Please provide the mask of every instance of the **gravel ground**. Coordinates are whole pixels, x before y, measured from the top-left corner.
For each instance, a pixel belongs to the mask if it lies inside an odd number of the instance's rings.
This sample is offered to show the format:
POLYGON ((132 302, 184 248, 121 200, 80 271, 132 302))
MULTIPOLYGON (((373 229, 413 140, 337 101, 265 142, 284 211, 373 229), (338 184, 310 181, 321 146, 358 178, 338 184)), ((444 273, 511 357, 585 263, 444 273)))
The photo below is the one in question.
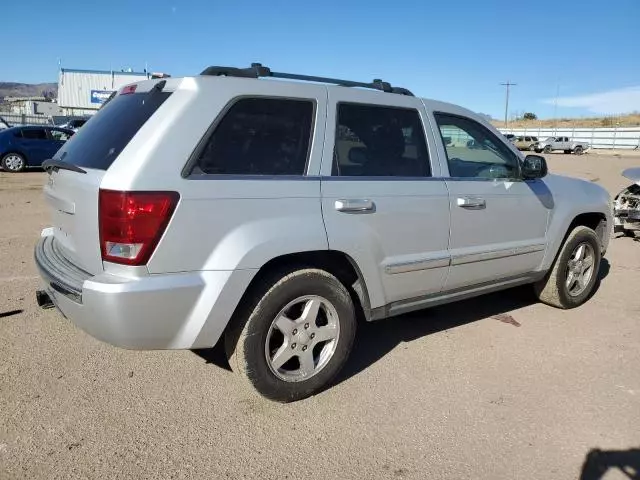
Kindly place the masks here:
MULTIPOLYGON (((39 285, 32 259, 32 246, 48 220, 41 191, 44 173, 0 174, 0 466, 0 478, 258 478, 525 479, 579 479, 589 451, 597 448, 609 452, 593 458, 587 470, 598 464, 612 467, 604 478, 626 478, 619 469, 627 465, 640 472, 640 243, 628 238, 613 238, 606 260, 601 287, 593 299, 581 308, 565 312, 532 302, 527 290, 522 288, 362 326, 350 362, 336 385, 313 398, 285 406, 260 399, 230 370, 218 351, 133 352, 105 345, 82 333, 53 310, 42 311, 35 306, 34 293, 39 285)), ((640 165, 640 157, 547 155, 552 171, 567 173, 601 183, 614 194, 629 183, 619 174, 624 167, 640 165)), ((587 472, 582 478, 602 478, 587 472)))

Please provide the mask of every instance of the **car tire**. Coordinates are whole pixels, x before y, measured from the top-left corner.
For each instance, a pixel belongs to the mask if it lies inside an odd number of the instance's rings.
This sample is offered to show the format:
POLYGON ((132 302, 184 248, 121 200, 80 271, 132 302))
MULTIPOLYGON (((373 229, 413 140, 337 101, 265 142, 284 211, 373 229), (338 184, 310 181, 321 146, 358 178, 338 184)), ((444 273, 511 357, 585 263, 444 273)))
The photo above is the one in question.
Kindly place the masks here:
POLYGON ((345 364, 351 351, 356 331, 356 317, 354 304, 348 290, 336 277, 326 271, 313 268, 303 268, 275 272, 259 282, 241 303, 225 336, 225 348, 231 368, 245 377, 259 394, 271 400, 282 402, 292 402, 311 396, 329 385, 345 364), (319 307, 314 310, 312 302, 318 302, 319 307), (317 339, 335 335, 327 341, 317 339), (280 322, 286 324, 283 329, 280 322))
POLYGON ((0 163, 3 170, 12 173, 17 173, 23 171, 26 167, 27 163, 25 157, 20 154, 16 153, 7 153, 2 159, 0 163))
POLYGON ((529 151, 536 151, 536 149, 534 145, 530 145, 528 148, 529 151))
POLYGON ((574 154, 578 155, 582 155, 584 151, 582 146, 577 146, 573 151, 574 154))
POLYGON ((550 146, 548 145, 544 147, 543 152, 547 154, 551 153, 552 150, 550 146))
POLYGON ((568 309, 578 307, 587 301, 593 293, 598 277, 601 260, 601 244, 595 231, 585 226, 576 226, 569 235, 561 248, 550 272, 541 280, 534 284, 534 290, 537 297, 543 303, 562 309, 568 309), (580 286, 580 282, 576 279, 577 271, 584 269, 584 275, 589 274, 586 279, 582 276, 584 288, 580 289, 574 286, 580 286), (580 254, 578 250, 584 248, 583 258, 592 258, 590 267, 585 267, 587 260, 576 260, 580 254))

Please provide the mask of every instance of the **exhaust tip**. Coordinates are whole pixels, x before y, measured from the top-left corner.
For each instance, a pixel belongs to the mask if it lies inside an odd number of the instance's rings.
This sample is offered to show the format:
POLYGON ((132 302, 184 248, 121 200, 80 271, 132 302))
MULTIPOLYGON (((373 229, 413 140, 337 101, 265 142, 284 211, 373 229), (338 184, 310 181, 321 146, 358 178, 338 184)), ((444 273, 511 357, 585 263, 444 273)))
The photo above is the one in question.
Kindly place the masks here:
POLYGON ((37 292, 36 290, 36 301, 39 307, 43 308, 44 309, 49 309, 54 307, 53 301, 51 299, 49 295, 46 291, 42 290, 38 290, 37 292))

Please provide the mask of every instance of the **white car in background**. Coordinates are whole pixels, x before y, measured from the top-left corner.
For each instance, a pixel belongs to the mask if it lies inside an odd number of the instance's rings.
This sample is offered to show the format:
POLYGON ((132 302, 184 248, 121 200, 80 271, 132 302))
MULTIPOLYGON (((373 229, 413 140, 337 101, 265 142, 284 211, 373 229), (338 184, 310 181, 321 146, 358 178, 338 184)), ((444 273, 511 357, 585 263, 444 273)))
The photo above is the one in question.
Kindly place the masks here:
POLYGON ((550 137, 538 143, 535 151, 538 152, 550 153, 554 151, 561 150, 566 154, 573 153, 577 155, 581 155, 591 147, 588 142, 580 142, 572 140, 570 137, 562 136, 557 137, 550 137))

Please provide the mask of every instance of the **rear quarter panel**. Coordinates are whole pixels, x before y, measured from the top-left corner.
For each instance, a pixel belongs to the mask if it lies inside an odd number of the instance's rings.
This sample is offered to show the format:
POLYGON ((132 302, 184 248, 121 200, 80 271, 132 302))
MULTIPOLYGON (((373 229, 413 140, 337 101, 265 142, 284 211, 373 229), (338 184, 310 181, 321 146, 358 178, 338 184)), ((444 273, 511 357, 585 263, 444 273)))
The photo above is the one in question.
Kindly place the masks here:
POLYGON ((326 111, 326 87, 308 84, 294 85, 282 82, 220 77, 186 78, 182 80, 174 92, 125 148, 103 178, 102 188, 121 190, 167 190, 180 192, 180 201, 164 235, 147 265, 150 273, 163 273, 208 270, 258 269, 275 256, 302 251, 328 249, 327 240, 321 213, 319 173, 324 135, 326 111), (315 102, 314 127, 306 176, 274 176, 186 175, 183 171, 196 147, 230 104, 240 98, 250 96, 307 98, 315 102))

